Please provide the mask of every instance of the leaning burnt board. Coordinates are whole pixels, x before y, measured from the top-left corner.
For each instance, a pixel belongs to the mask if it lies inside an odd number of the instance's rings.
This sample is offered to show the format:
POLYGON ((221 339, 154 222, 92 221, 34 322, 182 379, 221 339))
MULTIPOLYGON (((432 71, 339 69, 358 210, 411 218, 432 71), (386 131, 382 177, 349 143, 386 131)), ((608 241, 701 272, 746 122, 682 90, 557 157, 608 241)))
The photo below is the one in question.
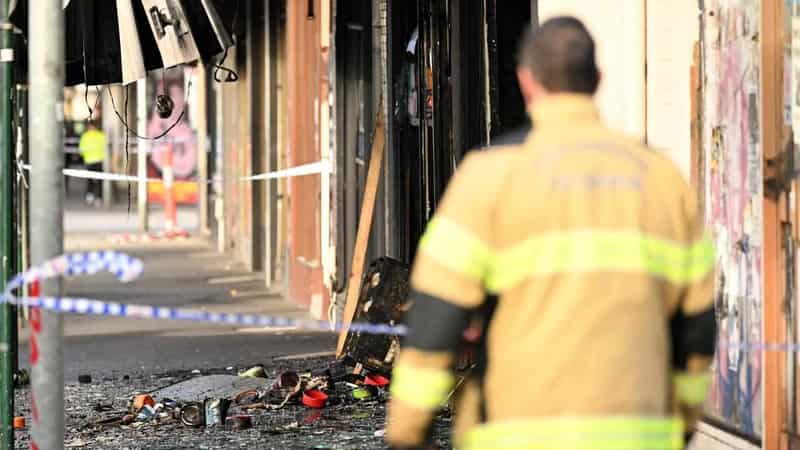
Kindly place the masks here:
MULTIPOLYGON (((409 307, 409 267, 400 261, 385 257, 377 260, 370 265, 363 279, 359 298, 354 317, 354 322, 366 322, 378 324, 401 324, 409 307)), ((344 356, 348 362, 361 364, 371 370, 384 373, 389 373, 399 350, 400 342, 398 336, 372 335, 349 332, 345 341, 344 356)))

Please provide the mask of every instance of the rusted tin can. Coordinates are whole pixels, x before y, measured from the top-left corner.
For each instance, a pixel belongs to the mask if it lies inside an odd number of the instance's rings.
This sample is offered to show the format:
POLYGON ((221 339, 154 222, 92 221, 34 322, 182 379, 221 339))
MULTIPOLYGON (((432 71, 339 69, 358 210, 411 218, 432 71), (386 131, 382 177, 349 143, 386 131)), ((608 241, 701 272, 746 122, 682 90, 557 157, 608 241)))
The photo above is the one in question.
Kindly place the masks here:
POLYGON ((200 403, 190 403, 180 408, 180 419, 183 424, 190 427, 202 427, 205 423, 204 406, 200 403))

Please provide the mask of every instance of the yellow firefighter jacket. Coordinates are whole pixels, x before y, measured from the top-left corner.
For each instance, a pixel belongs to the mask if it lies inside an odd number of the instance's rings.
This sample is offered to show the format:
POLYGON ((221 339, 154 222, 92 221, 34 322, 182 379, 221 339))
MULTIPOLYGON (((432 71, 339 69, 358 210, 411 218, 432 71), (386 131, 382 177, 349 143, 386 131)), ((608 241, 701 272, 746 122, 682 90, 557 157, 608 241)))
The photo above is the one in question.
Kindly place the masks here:
MULTIPOLYGON (((468 380, 456 404, 455 447, 460 449, 682 449, 684 424, 678 413, 678 405, 703 403, 708 385, 708 351, 695 355, 677 371, 673 369, 671 320, 679 315, 690 323, 700 315, 713 321, 713 245, 703 232, 703 224, 695 194, 668 158, 604 126, 590 96, 554 95, 538 103, 531 113, 536 127, 523 145, 469 154, 454 175, 440 206, 421 241, 411 280, 416 303, 437 301, 454 308, 478 308, 488 292, 500 296, 487 336, 487 368, 481 380, 468 380)), ((454 388, 453 351, 405 343, 393 374, 386 440, 396 448, 420 446, 435 414, 454 388)), ((425 334, 448 325, 448 317, 427 317, 425 334)), ((712 345, 716 333, 706 333, 704 346, 712 345)), ((409 321, 411 335, 416 323, 409 321)))

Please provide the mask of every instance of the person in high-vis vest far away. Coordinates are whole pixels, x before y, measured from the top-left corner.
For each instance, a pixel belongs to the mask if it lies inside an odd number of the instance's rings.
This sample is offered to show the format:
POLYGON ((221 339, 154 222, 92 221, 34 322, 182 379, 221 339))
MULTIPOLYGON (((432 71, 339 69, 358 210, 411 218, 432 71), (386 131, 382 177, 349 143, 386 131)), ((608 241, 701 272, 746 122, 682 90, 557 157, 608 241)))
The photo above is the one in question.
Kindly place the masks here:
POLYGON ((523 144, 470 153, 460 165, 420 243, 411 278, 413 306, 406 317, 409 330, 393 373, 386 437, 392 449, 426 448, 437 413, 456 386, 453 362, 473 315, 490 294, 499 298, 485 331, 484 353, 455 395, 453 445, 458 450, 489 449, 607 450, 681 449, 694 426, 709 386, 716 333, 713 296, 715 257, 712 241, 706 234, 696 195, 674 164, 664 155, 605 126, 592 99, 600 81, 592 36, 578 19, 558 16, 526 34, 520 47, 518 77, 534 126, 523 144))
MULTIPOLYGON (((79 150, 87 170, 98 173, 103 172, 103 165, 106 155, 106 136, 104 132, 98 129, 96 125, 90 121, 88 125, 88 129, 81 135, 79 142, 79 150)), ((102 181, 88 178, 85 198, 87 203, 91 205, 99 206, 102 195, 102 181)))

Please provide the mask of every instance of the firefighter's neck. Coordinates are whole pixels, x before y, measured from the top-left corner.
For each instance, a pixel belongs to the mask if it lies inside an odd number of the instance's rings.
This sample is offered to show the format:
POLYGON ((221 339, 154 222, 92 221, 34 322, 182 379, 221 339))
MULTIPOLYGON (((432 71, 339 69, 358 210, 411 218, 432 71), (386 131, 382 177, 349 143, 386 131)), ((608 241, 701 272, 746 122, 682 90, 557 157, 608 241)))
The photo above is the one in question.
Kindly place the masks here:
POLYGON ((557 122, 573 122, 583 120, 598 120, 599 116, 592 96, 587 94, 562 92, 551 92, 547 89, 535 78, 531 72, 525 69, 519 69, 517 73, 521 92, 525 100, 528 113, 535 124, 542 125, 557 122))

